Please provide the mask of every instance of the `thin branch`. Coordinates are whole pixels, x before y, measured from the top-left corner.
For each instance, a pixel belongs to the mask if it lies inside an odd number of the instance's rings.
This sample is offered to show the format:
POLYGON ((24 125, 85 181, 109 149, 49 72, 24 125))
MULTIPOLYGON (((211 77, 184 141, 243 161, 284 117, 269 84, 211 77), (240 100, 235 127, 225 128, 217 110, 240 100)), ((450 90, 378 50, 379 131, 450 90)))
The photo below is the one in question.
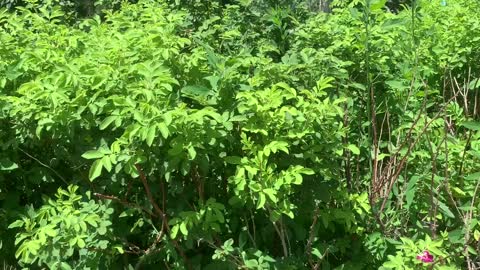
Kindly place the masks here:
MULTIPOLYGON (((394 182, 395 183, 409 156, 414 147, 419 141, 422 136, 426 131, 431 124, 437 119, 438 119, 440 114, 445 110, 448 105, 456 96, 456 95, 452 97, 447 101, 447 102, 434 116, 430 121, 426 124, 418 135, 414 142, 411 143, 406 153, 401 160, 399 165, 397 167, 395 172, 390 181, 390 184, 387 190, 386 194, 390 193, 393 187, 394 182)), ((385 207, 388 197, 389 196, 385 197, 380 208, 379 213, 381 213, 385 207)))
POLYGON ((141 210, 153 217, 159 217, 156 214, 134 203, 129 202, 123 199, 121 199, 115 196, 102 194, 98 193, 93 193, 93 195, 102 199, 110 200, 118 202, 126 206, 141 210))
MULTIPOLYGON (((139 164, 135 164, 135 166, 139 173, 140 178, 144 186, 145 190, 147 194, 147 197, 153 207, 157 213, 162 219, 163 228, 161 229, 165 228, 168 233, 170 232, 170 228, 168 225, 168 219, 166 215, 158 205, 153 198, 148 182, 144 173, 142 169, 139 164)), ((175 239, 171 239, 176 249, 184 260, 186 264, 188 269, 192 269, 192 267, 190 263, 183 250, 175 239)))
POLYGON ((309 263, 312 269, 316 268, 315 267, 315 264, 312 257, 312 246, 315 235, 315 228, 318 221, 319 212, 319 208, 320 207, 316 206, 313 216, 313 220, 309 230, 309 236, 306 247, 306 251, 309 263))
POLYGON ((469 234, 470 228, 470 224, 472 219, 475 200, 478 190, 480 186, 480 181, 477 181, 477 184, 475 188, 474 194, 473 194, 469 212, 467 214, 464 219, 464 222, 466 229, 465 231, 467 232, 465 236, 464 247, 464 254, 465 252, 467 258, 467 262, 469 265, 469 269, 473 269, 474 268, 470 266, 474 264, 473 263, 470 258, 468 248, 468 242, 470 238, 470 232, 469 234))
POLYGON ((25 151, 19 147, 16 148, 20 150, 20 151, 29 157, 37 162, 42 166, 49 169, 50 170, 59 178, 67 185, 69 185, 69 184, 57 171, 52 168, 35 157, 25 151))
POLYGON ((145 175, 143 171, 139 165, 137 163, 135 166, 139 173, 139 175, 145 190, 147 194, 147 197, 154 209, 161 218, 162 216, 162 219, 166 219, 164 212, 163 212, 155 201, 153 197, 149 186, 145 175))
POLYGON ((285 259, 286 258, 288 258, 288 251, 286 242, 283 234, 277 225, 276 222, 273 222, 273 225, 277 233, 278 234, 281 241, 283 251, 285 259))

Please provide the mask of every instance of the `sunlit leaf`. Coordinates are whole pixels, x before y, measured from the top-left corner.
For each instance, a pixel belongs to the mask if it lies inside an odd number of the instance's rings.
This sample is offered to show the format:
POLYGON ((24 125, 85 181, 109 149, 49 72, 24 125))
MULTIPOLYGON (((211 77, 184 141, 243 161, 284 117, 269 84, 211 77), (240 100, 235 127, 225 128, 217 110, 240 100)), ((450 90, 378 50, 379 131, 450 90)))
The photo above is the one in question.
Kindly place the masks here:
POLYGON ((1 160, 0 158, 0 171, 5 171, 14 170, 18 168, 18 165, 10 160, 11 159, 6 158, 2 158, 1 160))
POLYGON ((95 179, 101 175, 102 167, 103 169, 103 164, 102 160, 95 160, 90 168, 89 173, 89 178, 91 181, 95 179))

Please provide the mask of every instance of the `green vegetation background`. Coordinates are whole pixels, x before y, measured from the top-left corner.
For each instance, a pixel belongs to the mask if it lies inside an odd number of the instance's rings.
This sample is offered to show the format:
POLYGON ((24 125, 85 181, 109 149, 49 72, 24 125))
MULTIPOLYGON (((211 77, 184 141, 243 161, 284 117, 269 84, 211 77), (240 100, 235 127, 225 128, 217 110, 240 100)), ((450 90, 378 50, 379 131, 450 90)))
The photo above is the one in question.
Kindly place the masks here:
POLYGON ((463 0, 415 0, 408 2, 379 0, 289 1, 233 0, 228 1, 160 0, 119 1, 1 0, 0 21, 0 261, 4 268, 49 269, 466 269, 479 268, 480 236, 479 212, 480 154, 479 90, 480 86, 480 1, 463 0), (426 251, 433 256, 433 262, 424 262, 416 257, 426 251))

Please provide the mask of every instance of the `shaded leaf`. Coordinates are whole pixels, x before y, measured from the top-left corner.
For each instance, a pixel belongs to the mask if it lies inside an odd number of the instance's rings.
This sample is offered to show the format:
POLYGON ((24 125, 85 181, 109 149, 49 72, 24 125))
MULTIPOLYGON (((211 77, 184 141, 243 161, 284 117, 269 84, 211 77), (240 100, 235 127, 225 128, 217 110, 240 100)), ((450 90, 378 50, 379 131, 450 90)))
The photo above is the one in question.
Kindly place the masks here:
POLYGON ((476 131, 480 131, 480 122, 469 121, 463 122, 460 124, 468 129, 474 130, 476 131))

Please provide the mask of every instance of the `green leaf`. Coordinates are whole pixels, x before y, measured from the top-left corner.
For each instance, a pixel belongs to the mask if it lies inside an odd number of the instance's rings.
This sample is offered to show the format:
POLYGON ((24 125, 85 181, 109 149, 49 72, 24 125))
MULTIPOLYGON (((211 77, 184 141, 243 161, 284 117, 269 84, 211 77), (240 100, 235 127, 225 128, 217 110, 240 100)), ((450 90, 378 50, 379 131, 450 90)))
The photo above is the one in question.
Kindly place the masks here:
POLYGON ((293 175, 294 177, 293 181, 290 182, 293 184, 298 185, 302 184, 303 180, 303 178, 301 174, 295 174, 293 175))
POLYGON ((413 201, 416 191, 416 184, 420 178, 420 177, 415 175, 411 177, 410 181, 408 181, 405 197, 406 197, 406 207, 408 210, 413 201))
POLYGON ((124 254, 125 251, 124 251, 123 247, 119 245, 116 245, 112 248, 116 249, 119 254, 124 254))
POLYGON ((477 254, 476 250, 472 247, 471 246, 467 246, 467 248, 468 252, 474 255, 478 255, 477 254))
POLYGON ((480 88, 480 78, 479 78, 472 80, 469 84, 469 89, 473 89, 480 88))
POLYGON ((25 253, 28 247, 26 243, 24 243, 20 245, 17 249, 15 253, 15 258, 19 259, 21 255, 25 253))
POLYGON ((22 227, 24 225, 24 221, 20 220, 17 220, 15 221, 8 226, 8 229, 16 228, 18 227, 22 227))
POLYGON ((98 234, 103 235, 105 235, 107 231, 107 228, 104 226, 100 226, 97 230, 98 234))
POLYGON ((468 129, 474 130, 476 131, 480 131, 480 122, 469 121, 465 121, 460 124, 468 129))
POLYGON ((78 239, 79 238, 73 237, 75 238, 71 238, 69 241, 69 245, 72 247, 75 245, 78 239))
POLYGON ((218 82, 221 78, 219 76, 213 75, 211 76, 205 77, 205 79, 209 81, 212 88, 212 89, 216 91, 218 88, 218 82))
POLYGON ((321 257, 322 259, 322 254, 320 252, 317 248, 313 248, 311 252, 312 254, 316 256, 316 257, 320 259, 321 257))
POLYGON ((445 214, 446 216, 451 218, 455 218, 455 216, 448 207, 449 206, 446 206, 443 202, 439 201, 438 200, 438 204, 441 212, 445 214))
POLYGON ((259 266, 257 260, 251 259, 250 260, 246 260, 245 263, 245 267, 247 267, 249 269, 258 269, 257 267, 259 266))
MULTIPOLYGON (((391 261, 388 261, 384 263, 383 266, 384 267, 390 269, 397 269, 398 267, 402 267, 400 266, 402 265, 395 262, 391 261)), ((389 256, 391 256, 390 254, 389 256)))
POLYGON ((476 230, 475 230, 473 234, 474 238, 476 241, 480 241, 480 231, 476 230))
POLYGON ((384 7, 386 3, 387 0, 367 0, 369 1, 370 9, 371 11, 375 11, 380 9, 384 7))
POLYGON ((455 190, 455 193, 459 196, 465 196, 466 194, 464 191, 457 187, 451 187, 454 192, 455 190))
POLYGON ((63 270, 72 270, 71 266, 68 264, 64 262, 61 262, 60 265, 60 269, 63 270))
POLYGON ((182 144, 177 142, 177 143, 174 144, 171 149, 168 150, 168 154, 173 156, 177 156, 181 154, 184 151, 183 146, 182 144))
POLYGON ((148 146, 151 146, 153 143, 154 138, 155 140, 156 130, 156 126, 152 126, 150 127, 149 128, 147 133, 146 142, 148 146))
POLYGON ((51 226, 48 226, 44 227, 42 231, 47 235, 51 237, 55 237, 57 234, 57 230, 53 229, 51 226))
POLYGON ((413 175, 415 176, 412 176, 408 182, 407 186, 407 190, 409 190, 415 188, 416 184, 420 178, 418 175, 413 175))
POLYGON ((95 220, 99 219, 98 216, 92 214, 92 215, 87 216, 84 220, 89 224, 94 227, 97 227, 98 225, 97 221, 95 220))
MULTIPOLYGON (((399 18, 396 17, 392 18, 385 20, 381 26, 384 29, 382 30, 387 30, 391 31, 395 28, 404 26, 405 24, 405 19, 403 18, 399 18)), ((386 82, 387 84, 387 81, 386 82)))
POLYGON ((224 157, 225 162, 230 164, 234 164, 237 165, 242 164, 241 159, 243 158, 236 156, 228 156, 224 157))
POLYGON ((158 127, 162 136, 166 139, 168 138, 169 134, 169 130, 166 124, 162 122, 160 123, 159 123, 158 127))
POLYGON ((105 154, 98 150, 90 150, 81 155, 83 158, 88 159, 95 159, 102 158, 104 155, 105 154))
POLYGON ((272 202, 277 203, 278 200, 276 196, 276 191, 274 189, 268 188, 266 189, 263 190, 263 191, 268 197, 272 202))
POLYGON ((350 146, 349 144, 347 148, 353 153, 353 154, 358 155, 360 154, 360 150, 356 145, 350 144, 350 146))
POLYGON ((180 231, 183 235, 187 236, 188 235, 188 231, 186 225, 185 221, 184 223, 183 221, 180 225, 180 231))
POLYGON ((385 83, 393 89, 396 90, 401 90, 405 88, 409 88, 408 87, 407 85, 406 87, 402 81, 395 80, 393 81, 385 81, 385 83))
POLYGON ((265 204, 266 200, 265 194, 261 193, 259 193, 259 195, 257 203, 257 209, 263 208, 265 204))
POLYGON ((194 147, 192 146, 190 147, 188 147, 187 150, 189 155, 189 159, 192 160, 194 160, 197 154, 197 152, 196 152, 194 147))
POLYGON ((193 85, 195 86, 186 86, 181 89, 181 93, 186 96, 188 97, 199 96, 206 96, 212 91, 208 88, 203 86, 193 85))
POLYGON ((103 169, 103 164, 102 160, 96 160, 92 165, 90 168, 89 173, 89 178, 91 181, 95 179, 101 175, 102 167, 103 169))
POLYGON ((408 210, 410 206, 413 201, 416 190, 415 188, 411 188, 413 189, 408 189, 406 192, 406 207, 408 210))
POLYGON ((315 171, 309 168, 301 168, 299 171, 299 173, 307 175, 314 175, 315 173, 315 171))
POLYGON ((13 170, 18 168, 18 165, 7 158, 2 158, 4 159, 0 159, 0 171, 6 171, 13 170))
POLYGON ((443 256, 441 257, 449 256, 443 252, 438 248, 432 245, 429 245, 429 248, 428 248, 431 253, 437 256, 443 256))
POLYGON ((480 180, 480 172, 476 172, 476 173, 471 174, 465 177, 465 180, 471 181, 474 180, 480 180))
POLYGON ((249 185, 249 187, 252 191, 256 192, 260 192, 261 188, 262 188, 260 184, 256 182, 251 182, 249 185))
POLYGON ((281 213, 277 210, 274 210, 270 212, 270 214, 269 218, 272 223, 274 223, 278 221, 281 217, 281 213))
POLYGON ((173 239, 175 239, 178 233, 180 225, 179 227, 178 223, 177 225, 173 226, 170 232, 170 237, 173 239))
POLYGON ((99 127, 100 130, 104 130, 105 129, 114 121, 119 117, 117 116, 109 116, 105 118, 102 122, 99 127))
POLYGON ((112 165, 111 160, 109 156, 104 156, 101 160, 104 168, 109 172, 111 171, 112 167, 112 165))
POLYGON ((86 244, 84 240, 82 238, 78 237, 77 240, 77 244, 79 248, 84 248, 86 244))

